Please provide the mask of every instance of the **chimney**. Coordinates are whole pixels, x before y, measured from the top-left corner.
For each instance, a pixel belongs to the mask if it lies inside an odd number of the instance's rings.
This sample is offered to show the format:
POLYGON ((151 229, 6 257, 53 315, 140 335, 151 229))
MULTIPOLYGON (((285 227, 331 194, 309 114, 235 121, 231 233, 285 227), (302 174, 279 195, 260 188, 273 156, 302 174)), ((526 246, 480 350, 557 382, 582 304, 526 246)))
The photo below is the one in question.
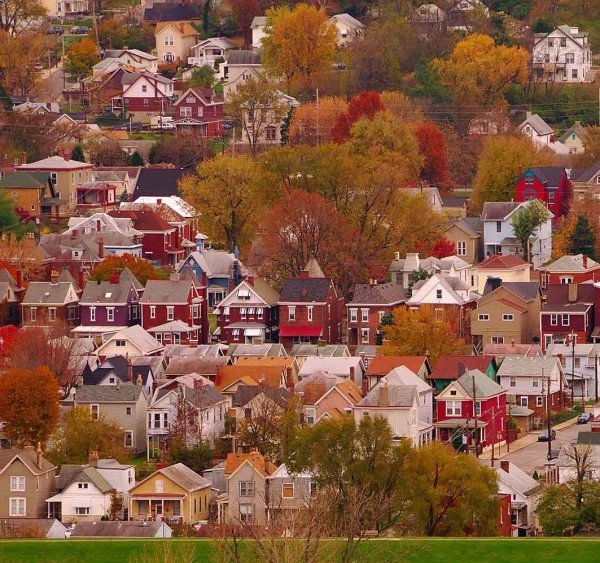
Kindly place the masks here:
POLYGON ((27 162, 27 153, 24 151, 22 151, 21 156, 21 164, 26 164, 27 162))
POLYGON ((578 293, 578 285, 575 283, 572 283, 568 284, 568 301, 572 303, 577 301, 578 293))
POLYGON ((36 464, 39 469, 42 469, 42 453, 41 442, 37 442, 36 457, 36 464))
POLYGON ((259 380, 259 388, 263 391, 267 390, 266 389, 266 382, 264 378, 262 376, 259 380))
POLYGON ((112 272, 110 276, 110 283, 113 284, 119 284, 120 279, 120 275, 116 272, 112 272))
POLYGON ((84 275, 82 270, 80 269, 78 272, 78 282, 79 288, 83 290, 85 285, 84 275))
POLYGON ((500 463, 501 469, 507 473, 509 473, 510 463, 508 460, 501 460, 500 463))
POLYGON ((398 251, 394 253, 394 260, 398 261, 399 259, 400 261, 400 252, 398 251))
POLYGON ((99 232, 101 231, 101 221, 98 219, 97 218, 96 225, 96 231, 99 232))
POLYGON ((295 386, 293 375, 293 371, 291 366, 287 366, 286 369, 286 387, 291 391, 293 391, 295 386))
POLYGON ((364 398, 368 393, 368 379, 366 375, 366 374, 362 376, 361 387, 361 393, 364 398))
POLYGON ((52 284, 56 284, 58 280, 59 274, 58 270, 52 269, 51 272, 50 280, 52 284))
POLYGON ((22 288, 23 280, 22 274, 22 270, 18 269, 16 272, 16 283, 18 288, 22 288))
POLYGON ((101 234, 98 241, 98 255, 102 260, 104 257, 104 239, 102 234, 101 234))
POLYGON ((349 377, 351 381, 354 381, 355 379, 355 368, 354 366, 350 366, 349 371, 349 377))
POLYGON ((307 279, 310 277, 309 272, 308 270, 301 270, 299 274, 299 278, 303 279, 307 279))
POLYGON ((97 450, 94 450, 90 452, 88 460, 88 465, 91 467, 97 467, 99 458, 99 454, 97 450))
POLYGON ((389 407, 389 390, 387 381, 383 381, 380 385, 379 391, 378 406, 383 407, 389 407))
POLYGON ((527 111, 526 114, 526 119, 527 119, 531 118, 532 114, 531 111, 527 111))
POLYGON ((583 261, 583 266, 586 270, 588 267, 588 259, 587 255, 584 254, 582 259, 583 261))
POLYGON ((131 362, 129 358, 127 358, 127 377, 128 381, 133 382, 133 370, 131 362))
POLYGON ((75 239, 77 236, 77 229, 72 229, 70 234, 70 238, 73 239, 75 239))
POLYGON ((116 384, 115 386, 117 390, 120 390, 121 386, 121 380, 118 376, 116 379, 116 384))

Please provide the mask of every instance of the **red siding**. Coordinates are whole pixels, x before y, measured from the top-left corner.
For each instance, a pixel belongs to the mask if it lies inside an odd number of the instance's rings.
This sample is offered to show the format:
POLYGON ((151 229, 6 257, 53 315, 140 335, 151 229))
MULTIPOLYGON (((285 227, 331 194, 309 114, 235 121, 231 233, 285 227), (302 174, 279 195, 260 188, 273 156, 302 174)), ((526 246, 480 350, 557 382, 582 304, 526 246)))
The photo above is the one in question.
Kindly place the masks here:
POLYGON ((555 224, 559 218, 566 214, 569 210, 572 191, 572 186, 570 181, 566 175, 566 171, 563 172, 558 186, 550 187, 555 189, 549 189, 542 183, 538 177, 534 175, 530 184, 527 183, 527 178, 523 176, 518 179, 515 188, 515 201, 520 202, 535 198, 539 199, 547 204, 548 208, 554 215, 553 224, 555 224), (554 193, 553 200, 551 201, 549 193, 554 193))

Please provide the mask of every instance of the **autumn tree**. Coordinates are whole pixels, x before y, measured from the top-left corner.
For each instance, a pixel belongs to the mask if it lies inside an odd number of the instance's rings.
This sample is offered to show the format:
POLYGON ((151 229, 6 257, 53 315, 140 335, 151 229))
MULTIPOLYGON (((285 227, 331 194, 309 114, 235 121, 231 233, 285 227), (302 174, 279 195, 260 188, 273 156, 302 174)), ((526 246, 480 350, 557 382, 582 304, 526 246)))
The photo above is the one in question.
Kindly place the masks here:
POLYGON ((156 268, 148 261, 142 258, 128 254, 117 256, 111 256, 107 257, 99 264, 94 268, 89 277, 91 281, 109 281, 111 276, 116 273, 119 274, 127 267, 138 281, 145 286, 148 280, 161 280, 169 279, 169 275, 167 271, 161 268, 156 268))
POLYGON ((431 255, 439 259, 445 258, 456 254, 456 247, 454 243, 445 238, 441 238, 436 242, 431 250, 431 255))
POLYGON ((368 91, 363 91, 356 96, 350 99, 346 111, 339 114, 333 127, 332 132, 332 136, 333 140, 339 143, 347 141, 349 139, 352 126, 359 120, 364 118, 373 119, 376 113, 383 111, 384 107, 380 95, 376 92, 368 91))
POLYGON ((5 233, 0 239, 0 269, 7 268, 13 277, 17 278, 17 272, 20 271, 24 279, 33 279, 43 270, 43 258, 40 252, 35 239, 27 237, 20 239, 12 233, 5 233))
POLYGON ((586 127, 585 131, 586 133, 583 142, 583 150, 581 154, 577 155, 576 160, 576 165, 579 167, 586 168, 600 161, 600 129, 599 125, 594 127, 586 127))
POLYGON ((147 22, 137 23, 139 22, 131 23, 115 17, 103 18, 98 24, 97 28, 99 44, 103 49, 123 49, 125 46, 131 49, 138 49, 149 53, 155 46, 154 30, 151 24, 147 22))
POLYGON ((199 165, 196 169, 196 174, 185 176, 180 183, 180 190, 188 202, 195 207, 204 218, 203 230, 215 244, 222 245, 230 252, 239 247, 249 244, 253 237, 263 205, 269 195, 269 190, 258 184, 259 170, 257 165, 250 157, 237 155, 220 155, 199 165))
POLYGON ((290 108, 282 101, 282 93, 272 84, 264 78, 247 81, 230 94, 226 107, 226 112, 232 119, 241 132, 249 146, 253 155, 257 152, 260 143, 269 127, 279 127, 281 121, 290 108))
POLYGON ((476 107, 479 112, 506 104, 504 97, 511 84, 527 82, 529 54, 524 48, 496 44, 492 37, 475 33, 468 36, 457 44, 448 58, 435 60, 434 65, 442 80, 452 91, 455 102, 462 107, 476 107))
POLYGON ((401 92, 393 91, 385 91, 380 94, 380 98, 386 112, 406 123, 420 124, 423 119, 423 108, 413 100, 401 92))
POLYGON ((251 25, 254 17, 264 14, 264 4, 259 0, 228 0, 229 7, 230 7, 232 16, 238 30, 242 35, 244 39, 244 47, 245 49, 249 48, 252 42, 252 32, 251 25))
POLYGON ((419 149, 424 158, 424 163, 421 172, 421 179, 432 185, 440 187, 442 190, 447 187, 450 180, 447 167, 447 156, 445 139, 443 134, 435 124, 430 122, 424 122, 416 128, 415 133, 419 143, 419 149))
POLYGON ((16 35, 28 30, 41 18, 47 16, 47 10, 43 1, 39 0, 0 0, 0 30, 16 35))
POLYGON ((572 255, 583 254, 594 260, 596 259, 596 235, 585 215, 578 215, 577 217, 569 238, 569 245, 567 249, 567 252, 572 255))
POLYGON ((292 117, 289 134, 290 144, 293 145, 303 144, 312 145, 317 145, 331 141, 333 128, 337 120, 339 115, 345 111, 347 107, 347 103, 342 97, 322 97, 316 102, 308 102, 295 109, 292 117))
POLYGON ((0 31, 0 68, 2 72, 4 85, 8 91, 14 94, 24 96, 33 93, 38 79, 38 72, 35 68, 39 60, 51 47, 48 37, 40 33, 26 32, 16 36, 4 31, 0 31))
POLYGON ((101 458, 113 458, 123 462, 129 460, 129 453, 124 446, 124 430, 115 423, 108 420, 102 412, 97 419, 93 417, 89 408, 76 406, 69 409, 51 437, 52 446, 48 457, 56 464, 78 464, 87 463, 91 451, 97 451, 101 458))
POLYGON ((31 370, 10 369, 0 376, 0 408, 6 436, 22 447, 27 442, 34 444, 38 442, 45 443, 48 438, 55 428, 59 418, 59 396, 60 388, 54 375, 47 366, 40 366, 31 370))
POLYGON ((527 205, 518 210, 511 218, 511 225, 513 228, 515 236, 519 241, 523 250, 523 258, 525 262, 530 262, 530 237, 549 219, 550 215, 548 210, 544 204, 538 200, 533 200, 527 205))
POLYGON ((336 45, 336 27, 331 24, 325 11, 305 4, 297 4, 293 10, 285 6, 267 11, 267 25, 265 29, 265 36, 262 40, 262 63, 271 75, 278 77, 284 77, 288 84, 298 82, 301 87, 309 89, 313 87, 315 78, 318 73, 332 67, 336 45))
POLYGON ((128 159, 128 155, 116 139, 110 139, 103 138, 96 140, 90 140, 87 145, 87 148, 90 162, 98 166, 122 166, 126 164, 128 159))
POLYGON ((150 149, 148 159, 150 163, 155 164, 167 163, 179 167, 191 167, 213 156, 214 152, 210 144, 206 138, 195 135, 183 134, 179 134, 174 138, 166 138, 158 142, 150 149))
POLYGON ((555 157, 548 149, 536 147, 527 137, 521 135, 517 136, 500 136, 488 138, 478 160, 477 171, 474 181, 471 201, 474 212, 480 212, 485 201, 509 201, 514 198, 514 191, 517 178, 526 168, 554 164, 555 157))
POLYGON ((384 355, 429 355, 433 364, 439 356, 460 354, 464 352, 465 342, 458 337, 459 327, 457 321, 449 315, 437 311, 432 307, 423 305, 415 310, 403 307, 393 310, 393 323, 385 328, 385 338, 383 350, 384 355))
POLYGON ((9 351, 13 345, 17 337, 21 333, 18 327, 14 325, 4 325, 0 327, 0 368, 4 367, 5 358, 8 356, 9 351))
POLYGON ((15 207, 15 201, 8 194, 5 190, 0 190, 0 234, 10 230, 12 228, 19 222, 19 219, 15 207))
POLYGON ((100 57, 96 43, 91 38, 85 38, 72 44, 67 50, 65 56, 65 62, 64 67, 66 72, 73 78, 79 80, 91 75, 93 65, 100 61, 100 57))

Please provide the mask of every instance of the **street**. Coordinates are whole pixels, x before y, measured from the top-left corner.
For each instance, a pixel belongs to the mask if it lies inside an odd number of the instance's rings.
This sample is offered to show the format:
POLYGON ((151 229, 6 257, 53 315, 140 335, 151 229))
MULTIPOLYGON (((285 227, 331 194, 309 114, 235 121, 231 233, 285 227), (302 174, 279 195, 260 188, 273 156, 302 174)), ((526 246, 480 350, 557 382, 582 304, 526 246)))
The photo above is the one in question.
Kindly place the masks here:
POLYGON ((38 82, 35 88, 35 94, 36 98, 45 101, 52 102, 59 101, 62 95, 63 83, 63 72, 62 63, 59 63, 58 66, 51 69, 51 73, 48 77, 48 71, 44 71, 45 76, 38 82))

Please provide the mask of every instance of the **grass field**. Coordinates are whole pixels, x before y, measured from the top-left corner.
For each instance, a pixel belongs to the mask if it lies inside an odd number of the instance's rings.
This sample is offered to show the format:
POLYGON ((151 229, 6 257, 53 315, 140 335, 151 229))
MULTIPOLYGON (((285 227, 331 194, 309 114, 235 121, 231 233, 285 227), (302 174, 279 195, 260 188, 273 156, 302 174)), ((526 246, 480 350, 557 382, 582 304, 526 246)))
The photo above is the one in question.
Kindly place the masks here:
MULTIPOLYGON (((389 562, 408 561, 419 563, 474 562, 487 561, 497 563, 531 563, 540 561, 588 563, 600 561, 600 539, 550 539, 546 538, 522 539, 422 539, 400 540, 371 540, 360 545, 356 557, 357 561, 389 562)), ((161 540, 23 540, 19 541, 0 541, 0 563, 18 562, 39 563, 58 563, 93 562, 103 563, 127 562, 131 560, 160 562, 164 559, 154 551, 159 545, 161 540)), ((196 561, 204 563, 211 561, 211 540, 192 540, 196 547, 196 561)), ((190 540, 170 540, 169 544, 186 543, 190 540)))

